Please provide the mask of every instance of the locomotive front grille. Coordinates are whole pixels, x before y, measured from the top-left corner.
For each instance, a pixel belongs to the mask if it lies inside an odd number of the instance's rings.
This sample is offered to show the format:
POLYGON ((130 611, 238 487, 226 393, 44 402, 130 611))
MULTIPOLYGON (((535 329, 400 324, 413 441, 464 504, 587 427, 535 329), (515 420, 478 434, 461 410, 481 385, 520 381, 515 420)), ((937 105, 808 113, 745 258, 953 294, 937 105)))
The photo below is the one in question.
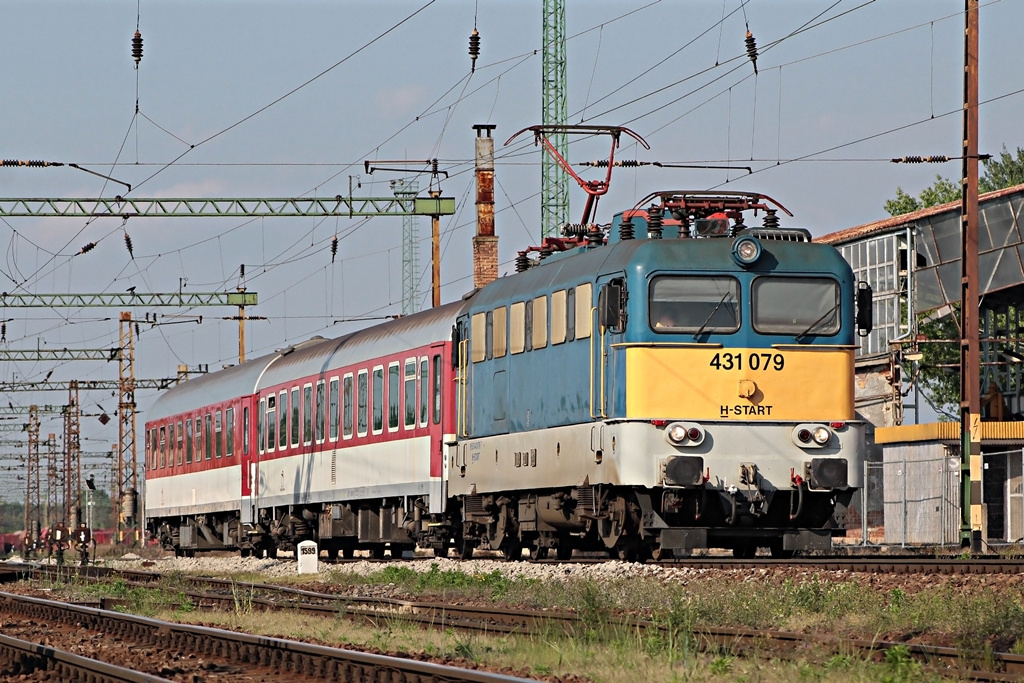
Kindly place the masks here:
POLYGON ((675 456, 667 459, 665 463, 665 473, 664 480, 666 485, 675 486, 698 486, 704 483, 703 475, 704 471, 703 458, 698 456, 675 456))

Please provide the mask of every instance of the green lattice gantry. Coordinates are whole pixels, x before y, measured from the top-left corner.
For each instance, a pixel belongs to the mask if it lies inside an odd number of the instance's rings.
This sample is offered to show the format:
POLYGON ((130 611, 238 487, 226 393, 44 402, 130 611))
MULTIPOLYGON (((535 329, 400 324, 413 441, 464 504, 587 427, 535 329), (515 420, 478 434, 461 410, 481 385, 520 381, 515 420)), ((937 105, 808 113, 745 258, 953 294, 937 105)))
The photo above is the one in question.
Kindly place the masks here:
POLYGON ((379 197, 357 198, 338 196, 330 198, 125 198, 120 196, 108 199, 84 198, 0 198, 0 217, 163 217, 295 217, 308 216, 319 217, 332 216, 347 217, 439 215, 453 215, 455 211, 455 199, 442 197, 379 197))

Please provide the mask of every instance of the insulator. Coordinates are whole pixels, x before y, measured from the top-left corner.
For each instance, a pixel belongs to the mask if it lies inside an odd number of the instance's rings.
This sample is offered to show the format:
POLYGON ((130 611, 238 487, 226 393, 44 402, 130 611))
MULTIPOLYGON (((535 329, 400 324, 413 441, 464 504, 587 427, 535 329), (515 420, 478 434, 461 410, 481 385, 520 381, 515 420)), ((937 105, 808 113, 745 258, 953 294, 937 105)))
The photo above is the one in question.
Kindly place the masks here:
POLYGON ((545 244, 540 248, 539 253, 540 259, 543 260, 549 257, 553 254, 553 249, 547 244, 545 244))
POLYGON ((745 228, 744 218, 742 214, 736 215, 736 217, 732 226, 729 227, 728 237, 734 237, 737 233, 745 228))
POLYGON ((37 167, 46 167, 51 165, 51 162, 40 160, 9 160, 5 159, 0 162, 0 165, 5 166, 14 166, 37 167))
POLYGON ((530 265, 528 254, 524 251, 520 251, 517 255, 515 260, 515 264, 516 272, 522 272, 527 271, 530 265))
POLYGON ((132 56, 135 62, 135 67, 137 70, 143 54, 143 40, 140 32, 137 29, 132 39, 132 56))
POLYGON ((772 209, 767 209, 765 215, 763 222, 763 228, 768 229, 778 229, 780 224, 776 210, 772 209))
POLYGON ((593 224, 590 224, 586 233, 586 241, 588 247, 595 247, 603 244, 603 233, 597 223, 593 224))
POLYGON ((124 238, 125 244, 128 251, 132 259, 134 259, 133 244, 129 234, 125 231, 124 238))
POLYGON ((621 160, 615 162, 615 166, 627 168, 633 168, 638 167, 642 164, 637 160, 621 160))
POLYGON ((651 239, 662 239, 662 228, 663 210, 660 205, 652 205, 648 210, 648 237, 651 239))
POLYGON ((5 342, 7 341, 7 334, 6 336, 7 329, 7 325, 5 321, 4 323, 0 323, 0 341, 5 342))
POLYGON ((82 248, 78 253, 79 255, 87 253, 93 249, 97 246, 95 242, 91 242, 82 247, 82 248))
POLYGON ((748 29, 745 38, 746 49, 748 57, 752 63, 755 75, 757 75, 757 60, 758 54, 755 39, 752 33, 748 29))
POLYGON ((569 223, 561 225, 561 234, 566 237, 574 237, 579 238, 585 236, 588 230, 588 226, 584 224, 574 224, 569 223))
POLYGON ((480 36, 478 31, 475 27, 469 36, 469 55, 471 58, 471 72, 475 72, 475 64, 480 52, 480 36))
POLYGON ((333 264, 338 250, 338 237, 336 234, 332 239, 331 248, 330 246, 331 255, 332 259, 331 260, 333 264))
POLYGON ((619 234, 620 240, 634 240, 634 227, 631 218, 624 218, 620 224, 619 234))
POLYGON ((136 322, 134 325, 135 331, 135 335, 136 339, 140 337, 141 332, 140 328, 139 323, 136 322))

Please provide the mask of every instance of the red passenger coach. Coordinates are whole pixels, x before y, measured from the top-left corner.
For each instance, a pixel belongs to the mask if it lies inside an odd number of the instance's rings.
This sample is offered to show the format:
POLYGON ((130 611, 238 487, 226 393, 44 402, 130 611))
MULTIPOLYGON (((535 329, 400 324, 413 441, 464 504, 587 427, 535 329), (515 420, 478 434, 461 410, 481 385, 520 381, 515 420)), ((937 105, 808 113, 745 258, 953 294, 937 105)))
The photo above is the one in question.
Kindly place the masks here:
POLYGON ((389 543, 393 553, 414 544, 408 532, 423 515, 445 511, 444 443, 452 438, 453 404, 450 331, 460 304, 454 304, 334 339, 317 338, 176 386, 158 400, 146 425, 146 516, 149 529, 164 546, 184 555, 199 550, 238 548, 244 553, 290 549, 303 540, 316 540, 331 556, 365 547, 380 555, 389 543))

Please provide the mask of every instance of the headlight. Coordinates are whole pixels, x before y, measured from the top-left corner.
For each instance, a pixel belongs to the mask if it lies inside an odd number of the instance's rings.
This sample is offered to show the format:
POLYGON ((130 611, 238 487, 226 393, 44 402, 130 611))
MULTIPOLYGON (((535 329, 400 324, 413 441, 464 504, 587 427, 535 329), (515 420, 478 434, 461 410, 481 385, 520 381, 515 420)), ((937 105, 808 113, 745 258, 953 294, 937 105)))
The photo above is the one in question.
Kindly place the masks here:
POLYGON ((698 447, 704 442, 705 434, 704 430, 697 424, 685 422, 674 422, 667 425, 664 434, 665 438, 672 446, 681 447, 698 447))
POLYGON ((812 433, 812 437, 815 442, 820 445, 824 445, 827 444, 831 437, 831 431, 827 428, 822 426, 814 429, 812 433))
POLYGON ((739 238, 734 242, 732 250, 732 255, 739 265, 744 267, 748 267, 757 261, 761 254, 762 250, 760 243, 757 239, 748 236, 739 238))
POLYGON ((686 427, 680 424, 673 424, 667 431, 668 438, 672 443, 679 444, 686 440, 687 436, 687 431, 686 427))

